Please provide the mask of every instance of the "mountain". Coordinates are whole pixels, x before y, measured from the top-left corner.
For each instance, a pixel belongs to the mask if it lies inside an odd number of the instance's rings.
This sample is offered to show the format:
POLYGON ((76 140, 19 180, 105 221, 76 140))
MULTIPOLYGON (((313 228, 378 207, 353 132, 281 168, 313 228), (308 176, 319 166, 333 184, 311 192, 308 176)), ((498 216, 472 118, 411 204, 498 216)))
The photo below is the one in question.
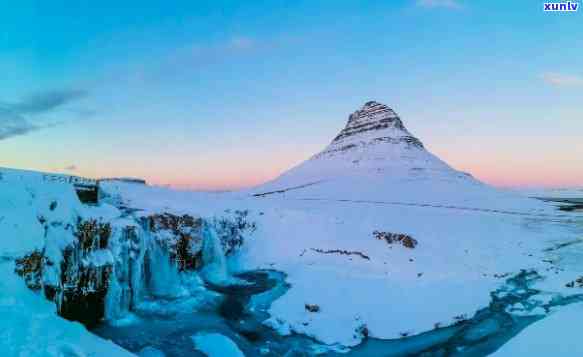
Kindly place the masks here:
POLYGON ((422 141, 407 130, 402 120, 392 108, 375 101, 369 101, 349 116, 347 124, 323 150, 297 166, 290 169, 275 179, 251 190, 252 194, 259 197, 275 197, 283 195, 287 198, 365 200, 386 201, 419 204, 444 204, 477 207, 511 207, 522 206, 526 202, 515 195, 496 189, 480 182, 467 173, 456 170, 427 150, 422 141))

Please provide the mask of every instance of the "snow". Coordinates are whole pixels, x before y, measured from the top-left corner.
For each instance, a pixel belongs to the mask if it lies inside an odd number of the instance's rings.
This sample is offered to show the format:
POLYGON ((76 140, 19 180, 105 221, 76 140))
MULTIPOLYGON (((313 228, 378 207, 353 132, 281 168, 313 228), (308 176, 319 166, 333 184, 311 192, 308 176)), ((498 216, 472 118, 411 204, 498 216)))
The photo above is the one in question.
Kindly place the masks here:
MULTIPOLYGON (((76 216, 89 216, 109 219, 117 214, 118 210, 111 206, 107 206, 92 208, 81 205, 71 185, 62 184, 61 182, 45 181, 40 173, 1 169, 0 190, 0 316, 0 351, 3 356, 89 356, 94 355, 131 356, 132 354, 112 343, 101 339, 89 333, 81 324, 68 321, 57 316, 55 305, 45 300, 41 295, 33 293, 25 284, 22 278, 14 274, 14 259, 44 248, 46 255, 55 261, 60 261, 61 249, 72 241, 73 236, 66 228, 67 223, 74 224, 76 216), (45 231, 40 221, 56 222, 45 231)), ((46 280, 56 279, 49 271, 45 271, 46 280)), ((109 258, 101 255, 98 260, 109 258)))
POLYGON ((0 349, 2 356, 53 356, 57 357, 66 356, 99 356, 103 355, 119 357, 134 356, 111 342, 103 340, 89 333, 81 324, 65 320, 57 316, 54 305, 28 289, 21 278, 14 274, 13 262, 8 261, 0 261, 0 316, 0 349))
POLYGON ((244 355, 234 342, 224 335, 217 333, 199 333, 191 337, 196 347, 196 349, 204 353, 209 357, 245 357, 244 355))
POLYGON ((2 236, 0 239, 0 257, 12 257, 21 256, 31 251, 36 250, 41 248, 43 244, 43 235, 44 233, 40 224, 30 224, 38 219, 35 214, 32 205, 31 195, 23 185, 14 185, 7 189, 0 190, 0 221, 2 236))
POLYGON ((517 189, 516 191, 524 195, 531 197, 551 198, 564 199, 572 198, 579 199, 583 199, 583 187, 566 187, 562 188, 539 188, 517 189))
POLYGON ((550 356, 559 357, 563 357, 579 356, 583 355, 583 343, 581 340, 581 332, 580 328, 583 311, 583 304, 579 303, 563 307, 558 311, 526 328, 523 332, 506 344, 492 355, 495 357, 516 356, 545 357, 550 356))

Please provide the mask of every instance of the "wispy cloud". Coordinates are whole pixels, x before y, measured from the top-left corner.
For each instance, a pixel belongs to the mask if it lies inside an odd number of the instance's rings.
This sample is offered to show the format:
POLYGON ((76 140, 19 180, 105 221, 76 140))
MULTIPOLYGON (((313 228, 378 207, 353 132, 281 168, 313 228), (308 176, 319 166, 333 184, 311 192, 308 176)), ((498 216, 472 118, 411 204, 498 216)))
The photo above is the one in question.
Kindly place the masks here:
POLYGON ((63 90, 51 90, 35 93, 23 99, 19 102, 12 105, 11 109, 16 112, 22 114, 33 114, 45 112, 55 109, 68 103, 86 97, 88 94, 86 90, 78 89, 65 89, 63 90))
POLYGON ((64 106, 69 103, 85 97, 88 95, 87 91, 78 89, 67 89, 63 90, 51 90, 34 93, 15 103, 5 103, 0 106, 0 140, 2 140, 17 136, 22 136, 41 129, 52 127, 63 123, 63 121, 48 123, 39 123, 35 115, 50 112, 64 106))
POLYGON ((549 72, 544 74, 540 76, 545 82, 551 85, 560 87, 564 87, 583 86, 583 76, 567 74, 549 72))
POLYGON ((68 166, 67 166, 63 168, 64 170, 69 171, 75 171, 77 170, 77 166, 73 164, 68 166))
POLYGON ((39 129, 40 128, 30 123, 22 116, 8 109, 4 108, 0 108, 0 141, 11 137, 25 135, 31 132, 39 129))
POLYGON ((417 0, 416 3, 418 6, 428 8, 439 8, 456 9, 460 9, 462 6, 460 2, 456 0, 417 0))
POLYGON ((194 71, 201 71, 203 67, 220 63, 237 61, 245 56, 252 55, 276 46, 272 43, 258 40, 254 38, 242 35, 234 35, 213 43, 192 43, 169 52, 165 57, 151 68, 141 67, 134 66, 130 72, 132 79, 140 81, 181 78, 194 71))

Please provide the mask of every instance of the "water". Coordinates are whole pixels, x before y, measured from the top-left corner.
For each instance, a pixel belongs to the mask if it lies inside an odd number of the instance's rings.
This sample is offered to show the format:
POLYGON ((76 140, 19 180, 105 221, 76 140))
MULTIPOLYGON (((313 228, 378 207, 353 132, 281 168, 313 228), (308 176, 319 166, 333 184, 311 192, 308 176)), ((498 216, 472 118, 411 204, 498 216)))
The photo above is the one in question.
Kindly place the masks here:
POLYGON ((168 357, 191 356, 205 356, 195 350, 191 336, 199 332, 216 332, 226 336, 236 343, 246 356, 294 356, 311 355, 330 349, 307 337, 298 335, 281 336, 261 323, 269 316, 266 310, 272 302, 283 294, 288 288, 283 273, 267 270, 259 270, 236 275, 242 284, 230 285, 207 283, 207 290, 194 297, 171 300, 151 300, 138 305, 132 322, 127 324, 101 324, 92 330, 95 334, 111 340, 132 352, 137 353, 146 348, 154 348, 162 352, 168 357))
POLYGON ((204 356, 195 350, 191 336, 199 332, 214 332, 223 334, 236 343, 246 356, 308 356, 313 355, 357 357, 364 356, 385 356, 389 357, 414 356, 462 356, 466 357, 483 356, 492 353, 530 324, 542 318, 545 311, 554 306, 583 301, 583 296, 578 295, 567 298, 556 298, 548 303, 530 299, 540 292, 529 287, 541 277, 534 271, 524 271, 508 280, 504 287, 492 293, 492 300, 489 306, 479 311, 470 319, 460 321, 452 326, 441 328, 411 337, 392 340, 384 340, 369 338, 348 353, 339 353, 306 336, 299 335, 281 336, 261 323, 269 317, 267 310, 272 302, 283 294, 289 287, 285 282, 285 274, 276 271, 260 270, 236 275, 244 283, 232 285, 206 283, 207 290, 195 297, 172 300, 152 300, 137 307, 135 320, 131 324, 115 326, 104 324, 95 328, 93 332, 118 344, 131 351, 136 353, 148 347, 163 351, 167 357, 190 356, 204 356), (518 316, 507 311, 518 304, 524 307, 525 316, 518 316))

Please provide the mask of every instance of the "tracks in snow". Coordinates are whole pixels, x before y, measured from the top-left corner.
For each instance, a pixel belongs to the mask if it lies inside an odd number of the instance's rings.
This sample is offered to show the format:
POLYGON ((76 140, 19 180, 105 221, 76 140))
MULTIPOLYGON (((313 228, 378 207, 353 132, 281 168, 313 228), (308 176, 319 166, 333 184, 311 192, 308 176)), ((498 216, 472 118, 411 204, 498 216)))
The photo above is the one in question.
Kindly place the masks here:
POLYGON ((519 216, 542 219, 547 220, 564 223, 572 223, 577 222, 573 215, 563 214, 552 214, 534 213, 514 211, 483 208, 469 207, 450 205, 444 205, 424 203, 417 203, 393 201, 356 200, 342 199, 309 198, 294 198, 285 200, 311 201, 334 202, 362 204, 372 204, 385 205, 404 206, 428 208, 435 208, 468 211, 507 215, 519 216))

